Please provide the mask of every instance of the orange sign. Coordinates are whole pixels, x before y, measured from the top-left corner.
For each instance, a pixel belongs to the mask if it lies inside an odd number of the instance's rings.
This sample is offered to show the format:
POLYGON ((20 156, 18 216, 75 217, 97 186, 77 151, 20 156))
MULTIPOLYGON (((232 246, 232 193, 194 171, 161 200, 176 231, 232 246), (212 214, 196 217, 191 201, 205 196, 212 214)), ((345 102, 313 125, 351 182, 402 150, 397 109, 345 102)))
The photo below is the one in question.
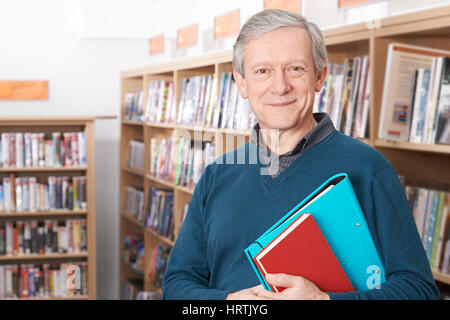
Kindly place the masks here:
POLYGON ((150 55, 152 55, 159 54, 164 52, 164 36, 162 33, 162 35, 151 38, 150 37, 149 44, 149 51, 150 55))
POLYGON ((214 39, 220 39, 229 37, 238 34, 240 26, 240 10, 238 9, 236 10, 222 15, 214 18, 214 39))
POLYGON ((295 12, 301 14, 301 0, 264 0, 264 9, 281 9, 295 12))
POLYGON ((48 81, 0 81, 0 100, 48 100, 48 81))
POLYGON ((189 26, 184 28, 178 29, 177 36, 177 48, 181 48, 190 46, 194 46, 197 44, 198 38, 198 24, 194 24, 196 25, 189 26))
POLYGON ((373 0, 338 0, 338 8, 343 8, 352 6, 360 4, 365 3, 372 1, 373 0))

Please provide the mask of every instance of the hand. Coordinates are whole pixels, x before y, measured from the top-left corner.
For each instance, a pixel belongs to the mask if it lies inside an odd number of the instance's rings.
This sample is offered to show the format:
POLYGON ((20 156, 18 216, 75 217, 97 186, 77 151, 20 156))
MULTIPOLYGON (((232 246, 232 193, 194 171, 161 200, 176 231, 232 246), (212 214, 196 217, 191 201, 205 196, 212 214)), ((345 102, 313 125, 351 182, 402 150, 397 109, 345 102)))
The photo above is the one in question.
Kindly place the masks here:
POLYGON ((226 300, 268 300, 272 298, 262 296, 262 291, 268 291, 264 289, 262 285, 258 285, 253 287, 234 292, 229 293, 226 297, 226 300))
POLYGON ((262 297, 267 298, 273 299, 292 300, 330 300, 330 297, 326 293, 321 291, 315 284, 302 277, 281 273, 277 274, 267 274, 266 279, 271 285, 286 288, 281 292, 272 292, 268 290, 257 290, 257 294, 262 297))

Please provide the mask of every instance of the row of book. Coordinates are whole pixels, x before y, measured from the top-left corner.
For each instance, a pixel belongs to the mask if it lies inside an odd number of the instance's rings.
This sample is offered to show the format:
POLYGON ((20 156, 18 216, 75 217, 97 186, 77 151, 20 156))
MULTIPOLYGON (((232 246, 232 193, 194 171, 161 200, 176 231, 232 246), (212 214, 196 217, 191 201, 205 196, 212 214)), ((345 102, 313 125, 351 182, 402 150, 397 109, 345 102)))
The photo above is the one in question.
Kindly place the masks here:
POLYGON ((426 47, 413 46, 397 43, 393 43, 389 45, 386 68, 379 131, 379 138, 390 140, 428 144, 450 144, 450 52, 426 47))
POLYGON ((146 227, 165 237, 166 237, 173 241, 175 236, 174 233, 174 192, 170 190, 163 189, 157 188, 150 188, 148 196, 147 211, 146 209, 147 216, 142 218, 146 219, 145 220, 146 227))
POLYGON ((140 222, 144 224, 148 228, 161 235, 173 240, 174 238, 174 194, 171 190, 156 188, 154 187, 149 190, 147 207, 144 211, 144 190, 129 186, 128 185, 126 195, 126 212, 131 214, 140 222))
POLYGON ((130 186, 126 186, 125 205, 125 211, 130 214, 132 214, 135 218, 141 222, 143 222, 141 218, 144 214, 144 205, 145 197, 144 192, 142 189, 130 186))
POLYGON ((20 132, 14 133, 9 133, 3 132, 0 137, 0 167, 8 168, 10 167, 27 168, 50 167, 62 167, 83 166, 87 166, 86 141, 85 132, 53 132, 48 140, 43 133, 20 132))
POLYGON ((206 127, 223 128, 242 130, 250 130, 256 123, 257 119, 252 111, 247 99, 243 99, 238 92, 236 83, 231 72, 225 72, 220 75, 220 88, 217 75, 211 75, 195 76, 182 79, 180 99, 177 112, 174 94, 174 86, 172 81, 166 80, 153 80, 149 82, 147 101, 144 101, 144 90, 138 89, 129 91, 124 94, 124 120, 147 121, 161 123, 173 123, 206 127))
POLYGON ((324 112, 328 113, 336 129, 350 136, 361 138, 368 137, 368 133, 370 98, 370 87, 369 83, 370 75, 370 71, 369 56, 356 57, 345 59, 344 64, 328 63, 328 72, 323 87, 315 99, 314 112, 324 112))
POLYGON ((24 220, 0 222, 0 255, 7 256, 18 256, 38 254, 42 255, 49 254, 77 253, 86 252, 87 246, 87 236, 86 219, 68 219, 63 221, 53 220, 38 221, 34 220, 24 220))
POLYGON ((409 186, 407 185, 405 189, 407 197, 413 212, 417 228, 423 242, 424 247, 431 266, 432 270, 438 271, 446 273, 450 273, 449 265, 450 253, 450 227, 449 204, 450 193, 444 192, 419 187, 409 186))
POLYGON ((206 166, 215 159, 215 144, 207 141, 202 142, 181 137, 177 139, 170 137, 164 139, 152 138, 150 142, 150 174, 155 177, 169 181, 182 186, 193 187, 198 181, 206 166))
POLYGON ((224 72, 221 74, 220 85, 216 74, 212 75, 196 76, 183 79, 177 117, 177 123, 180 124, 201 126, 242 130, 249 130, 255 125, 257 120, 251 109, 247 99, 243 99, 238 92, 236 83, 231 72, 224 72), (220 86, 218 97, 216 94, 218 84, 220 86))
POLYGON ((139 89, 134 90, 130 91, 124 93, 124 120, 144 121, 144 91, 139 89))
POLYGON ((74 263, 63 263, 59 265, 51 267, 50 264, 36 265, 32 264, 10 265, 0 265, 0 298, 60 298, 84 295, 88 295, 88 287, 87 262, 76 262, 74 263))
POLYGON ((174 97, 174 86, 172 81, 166 80, 153 80, 149 82, 148 93, 148 97, 145 109, 145 120, 147 121, 161 123, 174 123, 176 115, 176 105, 174 97))
POLYGON ((153 286, 157 288, 161 288, 165 272, 172 247, 168 245, 157 245, 154 251, 154 255, 152 260, 152 264, 150 269, 151 271, 149 275, 149 279, 153 286))
POLYGON ((122 282, 121 295, 121 300, 161 300, 162 296, 160 292, 145 291, 143 290, 142 281, 136 281, 132 282, 125 280, 122 282))
POLYGON ((144 241, 142 237, 134 235, 127 235, 124 237, 123 250, 123 259, 126 264, 132 269, 139 274, 144 275, 145 254, 144 241))
POLYGON ((145 101, 144 90, 136 89, 124 93, 124 120, 141 121, 146 121, 162 123, 175 123, 176 107, 174 96, 174 86, 172 81, 166 80, 151 80, 148 84, 148 92, 147 101, 145 101))
POLYGON ((136 140, 130 140, 129 143, 129 149, 127 165, 130 168, 132 168, 140 170, 144 170, 144 142, 136 140))
POLYGON ((0 212, 31 212, 44 211, 67 210, 87 210, 87 181, 86 176, 77 176, 71 177, 65 176, 61 177, 51 176, 47 177, 47 183, 39 182, 37 177, 16 177, 13 173, 8 177, 3 178, 3 184, 0 184, 0 212))

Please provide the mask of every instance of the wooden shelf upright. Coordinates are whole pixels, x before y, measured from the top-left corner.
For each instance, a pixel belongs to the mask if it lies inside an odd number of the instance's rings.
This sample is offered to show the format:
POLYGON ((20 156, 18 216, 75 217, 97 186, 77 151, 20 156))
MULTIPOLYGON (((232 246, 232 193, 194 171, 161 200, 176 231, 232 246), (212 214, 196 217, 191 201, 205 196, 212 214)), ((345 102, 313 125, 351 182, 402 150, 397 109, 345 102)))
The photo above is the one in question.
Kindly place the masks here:
POLYGON ((28 168, 6 167, 0 168, 0 180, 14 173, 16 177, 26 177, 33 176, 44 183, 49 176, 67 177, 86 176, 86 188, 87 208, 82 210, 59 209, 55 210, 31 212, 0 212, 0 223, 35 220, 39 222, 50 220, 63 221, 69 219, 86 219, 86 251, 77 253, 61 253, 0 256, 0 265, 9 265, 29 263, 39 266, 45 263, 49 264, 51 269, 59 266, 59 263, 82 262, 87 262, 87 295, 81 295, 62 297, 54 297, 6 298, 14 300, 93 300, 97 299, 96 254, 96 207, 95 184, 95 146, 94 117, 1 117, 0 122, 0 133, 28 132, 35 133, 44 133, 46 139, 51 139, 53 132, 67 133, 72 132, 84 132, 86 140, 86 149, 87 165, 80 167, 32 167, 28 168))

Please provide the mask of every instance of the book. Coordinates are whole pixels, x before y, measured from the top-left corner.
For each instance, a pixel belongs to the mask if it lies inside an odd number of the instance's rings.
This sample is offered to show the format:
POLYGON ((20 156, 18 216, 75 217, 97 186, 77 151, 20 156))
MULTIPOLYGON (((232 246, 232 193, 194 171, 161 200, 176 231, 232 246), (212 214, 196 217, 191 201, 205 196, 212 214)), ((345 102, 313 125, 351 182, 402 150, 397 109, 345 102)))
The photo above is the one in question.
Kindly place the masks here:
POLYGON ((21 168, 25 167, 30 168, 48 167, 52 168, 61 167, 68 167, 72 165, 72 156, 81 161, 75 165, 87 166, 85 133, 84 131, 67 133, 53 132, 48 134, 48 139, 45 139, 45 134, 41 132, 30 132, 2 133, 0 136, 0 167, 13 167, 21 168), (71 135, 78 135, 75 145, 71 143, 71 135))
POLYGON ((429 93, 427 99, 427 105, 425 118, 424 133, 423 142, 429 144, 434 142, 434 135, 436 119, 436 115, 438 104, 439 95, 441 84, 443 67, 444 61, 444 57, 440 56, 433 59, 433 65, 431 71, 431 80, 429 88, 428 87, 429 93))
POLYGON ((437 110, 437 121, 435 122, 434 139, 435 143, 442 144, 450 144, 450 58, 446 57, 444 61, 444 65, 442 79, 439 98, 439 102, 437 110))
POLYGON ((442 56, 449 56, 450 52, 431 48, 395 43, 391 43, 388 48, 387 64, 386 64, 381 111, 380 122, 378 133, 379 138, 389 140, 404 141, 408 141, 413 106, 411 105, 413 94, 414 75, 416 70, 422 68, 431 70, 424 120, 424 131, 421 143, 431 143, 431 135, 434 124, 436 105, 440 83, 439 76, 442 69, 442 56))
POLYGON ((86 196, 87 181, 86 176, 74 177, 65 176, 61 177, 49 176, 47 181, 43 182, 42 177, 29 177, 21 177, 13 178, 5 177, 0 183, 0 212, 35 212, 40 211, 71 210, 74 208, 85 210, 87 209, 87 200, 86 196), (77 189, 71 188, 71 181, 76 181, 77 189), (72 204, 75 199, 75 207, 72 204), (14 179, 14 186, 11 184, 14 179))
MULTIPOLYGON (((354 291, 353 287, 328 244, 311 214, 305 213, 297 218, 267 246, 258 253, 253 259, 258 268, 264 277, 269 273, 284 273, 303 277, 312 282, 321 290, 325 292, 343 292, 354 291)), ((281 292, 285 288, 269 285, 273 292, 281 292)))
POLYGON ((440 271, 444 263, 444 258, 448 236, 450 222, 449 211, 449 193, 416 186, 406 185, 407 190, 406 194, 411 207, 419 234, 422 240, 423 245, 432 269, 436 271, 440 271))
POLYGON ((123 249, 122 258, 123 260, 128 266, 139 274, 144 275, 144 257, 145 259, 144 250, 144 241, 142 237, 130 234, 124 237, 123 249))
POLYGON ((129 149, 127 167, 140 170, 144 170, 144 142, 142 141, 134 140, 130 140, 129 143, 129 149))
POLYGON ((82 270, 86 269, 86 262, 74 262, 72 263, 65 263, 53 264, 51 268, 49 264, 35 265, 37 264, 16 264, 0 266, 0 298, 47 298, 58 297, 63 298, 73 296, 87 295, 87 283, 82 281, 83 274, 82 270), (79 285, 74 288, 68 287, 71 282, 79 285))
POLYGON ((377 287, 386 281, 384 268, 380 258, 362 210, 355 194, 347 173, 341 173, 333 176, 328 179, 297 205, 244 250, 246 255, 259 279, 266 289, 271 290, 253 262, 253 258, 289 226, 297 218, 304 213, 310 213, 313 217, 355 290, 364 291, 377 287), (371 269, 376 272, 375 276, 369 281, 371 269))
POLYGON ((413 113, 409 140, 412 142, 421 143, 423 137, 426 106, 428 91, 430 80, 430 69, 419 68, 417 71, 417 81, 414 101, 413 108, 413 113))

